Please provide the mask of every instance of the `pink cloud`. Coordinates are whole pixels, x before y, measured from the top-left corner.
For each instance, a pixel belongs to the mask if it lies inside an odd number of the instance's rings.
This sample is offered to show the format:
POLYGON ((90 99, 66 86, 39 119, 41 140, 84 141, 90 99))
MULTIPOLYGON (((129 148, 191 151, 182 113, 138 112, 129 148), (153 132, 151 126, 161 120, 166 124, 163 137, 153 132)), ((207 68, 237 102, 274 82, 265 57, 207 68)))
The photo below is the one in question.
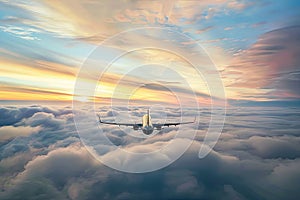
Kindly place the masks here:
MULTIPOLYGON (((243 51, 232 60, 231 65, 226 68, 222 73, 224 77, 228 78, 227 87, 232 89, 237 88, 244 88, 245 90, 256 89, 257 93, 253 93, 253 96, 264 93, 266 97, 272 92, 273 95, 278 95, 271 97, 279 99, 289 97, 300 97, 300 91, 298 87, 300 80, 299 70, 300 60, 299 56, 300 54, 299 42, 300 28, 298 25, 293 27, 288 27, 276 30, 266 33, 259 38, 258 41, 249 48, 243 51)), ((240 94, 242 98, 242 93, 240 93, 240 94)))

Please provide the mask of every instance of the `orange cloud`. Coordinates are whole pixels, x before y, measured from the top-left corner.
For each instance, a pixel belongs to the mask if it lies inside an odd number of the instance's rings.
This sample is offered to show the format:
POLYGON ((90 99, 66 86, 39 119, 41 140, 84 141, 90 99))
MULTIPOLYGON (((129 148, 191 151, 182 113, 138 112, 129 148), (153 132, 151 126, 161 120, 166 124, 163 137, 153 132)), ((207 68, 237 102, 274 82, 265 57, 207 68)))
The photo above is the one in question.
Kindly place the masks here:
POLYGON ((182 18, 186 19, 185 23, 189 23, 194 20, 199 20, 204 11, 208 9, 208 15, 203 17, 208 19, 218 12, 222 11, 222 7, 238 10, 245 8, 246 5, 236 0, 226 1, 228 0, 218 0, 213 2, 208 0, 194 1, 175 1, 171 0, 159 1, 138 1, 132 0, 112 1, 108 0, 94 1, 64 0, 66 1, 52 0, 44 0, 36 2, 6 2, 6 4, 20 8, 32 15, 32 18, 21 19, 15 18, 14 20, 29 26, 34 27, 47 32, 53 33, 60 37, 67 37, 83 39, 95 42, 98 42, 127 28, 128 24, 132 28, 142 25, 154 25, 158 22, 161 23, 176 24, 181 23, 182 18))

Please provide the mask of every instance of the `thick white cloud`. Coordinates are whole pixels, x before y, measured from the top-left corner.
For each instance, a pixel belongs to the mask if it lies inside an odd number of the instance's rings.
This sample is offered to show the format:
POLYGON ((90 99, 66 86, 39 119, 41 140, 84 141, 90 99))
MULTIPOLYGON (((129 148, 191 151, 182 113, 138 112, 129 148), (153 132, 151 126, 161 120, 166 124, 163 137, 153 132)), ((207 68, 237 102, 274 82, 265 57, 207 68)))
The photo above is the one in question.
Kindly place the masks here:
MULTIPOLYGON (((216 147, 205 159, 198 159, 198 153, 203 141, 206 123, 200 124, 196 140, 184 155, 168 167, 154 172, 143 174, 132 174, 119 172, 105 166, 96 160, 79 142, 72 119, 69 108, 51 109, 36 107, 30 112, 32 108, 18 107, 5 114, 10 122, 10 126, 18 125, 20 130, 25 127, 40 128, 38 133, 20 137, 0 143, 1 156, 0 167, 0 184, 3 191, 0 195, 2 199, 27 199, 31 198, 82 199, 151 199, 155 198, 162 199, 182 198, 187 199, 254 199, 265 198, 280 199, 287 198, 292 199, 298 195, 297 185, 299 185, 299 136, 297 124, 287 114, 291 110, 286 110, 270 108, 263 110, 258 115, 256 109, 229 109, 229 118, 224 128, 225 132, 221 137, 216 147), (12 123, 13 116, 24 116, 12 123), (19 110, 26 110, 27 114, 19 110)), ((147 157, 137 160, 132 157, 127 157, 119 150, 113 150, 109 146, 103 156, 116 162, 129 162, 133 168, 137 165, 151 165, 163 159, 169 159, 179 149, 181 142, 188 139, 180 138, 174 139, 177 129, 166 129, 162 132, 152 137, 135 139, 119 129, 106 126, 99 133, 99 127, 91 121, 91 118, 82 118, 82 122, 86 128, 86 133, 94 137, 95 144, 101 145, 101 134, 106 134, 123 148, 133 152, 147 152, 155 150, 168 143, 174 141, 175 146, 167 151, 163 151, 159 157, 147 157)), ((176 110, 168 109, 168 116, 171 121, 177 119, 176 110)), ((193 130, 193 126, 187 126, 182 129, 187 133, 193 130)), ((136 117, 143 114, 143 108, 136 110, 136 117)), ((200 118, 205 121, 209 115, 209 111, 200 118)), ((93 115, 90 110, 81 110, 82 113, 93 115)), ((118 108, 115 114, 122 115, 122 108, 118 108)), ((107 109, 100 108, 103 115, 107 114, 107 109)), ((293 117, 298 115, 295 110, 293 117)), ((110 114, 106 117, 111 118, 110 114)))
POLYGON ((20 136, 24 136, 25 137, 38 132, 41 128, 37 126, 36 127, 24 126, 17 127, 13 126, 2 126, 4 127, 0 127, 0 141, 2 140, 6 140, 20 136))

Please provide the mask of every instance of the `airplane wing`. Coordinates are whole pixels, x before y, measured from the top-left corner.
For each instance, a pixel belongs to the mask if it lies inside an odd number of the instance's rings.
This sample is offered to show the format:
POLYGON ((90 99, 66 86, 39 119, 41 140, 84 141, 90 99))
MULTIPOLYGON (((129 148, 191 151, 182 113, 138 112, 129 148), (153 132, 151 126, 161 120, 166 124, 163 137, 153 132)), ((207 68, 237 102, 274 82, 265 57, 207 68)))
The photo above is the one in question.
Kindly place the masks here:
POLYGON ((112 125, 125 126, 140 127, 142 127, 142 124, 140 123, 123 123, 109 122, 102 121, 100 115, 98 115, 99 121, 100 123, 112 125))
POLYGON ((157 124, 153 124, 152 123, 153 127, 158 128, 160 128, 164 126, 169 126, 167 127, 171 126, 175 126, 184 124, 188 124, 195 123, 196 119, 196 116, 194 120, 195 121, 185 122, 181 122, 169 123, 157 124))

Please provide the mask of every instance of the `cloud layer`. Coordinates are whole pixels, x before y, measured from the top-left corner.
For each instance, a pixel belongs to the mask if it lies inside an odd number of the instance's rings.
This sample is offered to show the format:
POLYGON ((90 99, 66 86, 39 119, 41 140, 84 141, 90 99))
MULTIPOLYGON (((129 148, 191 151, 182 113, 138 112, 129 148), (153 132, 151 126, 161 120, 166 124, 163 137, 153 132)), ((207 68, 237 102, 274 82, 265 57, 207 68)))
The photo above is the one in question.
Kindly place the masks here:
MULTIPOLYGON (((118 172, 103 165, 93 157, 81 143, 76 132, 70 108, 66 107, 50 107, 32 106, 30 107, 1 107, 1 115, 2 119, 0 149, 0 171, 1 199, 100 199, 228 199, 297 199, 299 192, 298 188, 300 177, 299 169, 300 165, 300 153, 299 126, 296 119, 300 114, 298 110, 292 110, 288 108, 239 108, 233 108, 229 110, 227 119, 222 136, 212 152, 206 158, 198 159, 198 153, 203 141, 209 120, 209 110, 203 110, 196 138, 189 150, 179 159, 169 166, 154 172, 142 174, 134 174, 118 172), (12 127, 16 127, 20 130, 19 134, 14 134, 12 127), (9 133, 11 137, 6 137, 9 133)), ((130 136, 118 128, 103 126, 103 131, 113 143, 129 150, 136 151, 146 151, 156 149, 174 140, 177 128, 167 128, 157 135, 147 138, 134 139, 132 132, 128 129, 130 136)), ((118 108, 112 112, 104 108, 100 108, 103 117, 109 120, 118 115, 117 119, 124 120, 124 108, 118 108)), ((89 120, 84 120, 87 127, 87 133, 96 134, 95 142, 101 142, 97 135, 100 130, 97 125, 89 124, 89 120)), ((174 120, 178 118, 176 109, 166 109, 167 120, 174 120)), ((108 159, 121 159, 121 155, 109 150, 105 154, 108 159)), ((133 120, 138 119, 143 113, 144 108, 136 108, 132 116, 133 120)), ((194 129, 188 126, 185 130, 186 134, 194 129)), ((183 116, 191 116, 195 113, 188 111, 183 116)), ((153 110, 153 120, 159 117, 153 110)), ((151 158, 151 162, 157 162, 159 158, 151 158)), ((148 163, 140 159, 140 164, 148 163)), ((90 112, 88 109, 80 112, 90 112)), ((134 162, 129 158, 128 162, 134 162)))

